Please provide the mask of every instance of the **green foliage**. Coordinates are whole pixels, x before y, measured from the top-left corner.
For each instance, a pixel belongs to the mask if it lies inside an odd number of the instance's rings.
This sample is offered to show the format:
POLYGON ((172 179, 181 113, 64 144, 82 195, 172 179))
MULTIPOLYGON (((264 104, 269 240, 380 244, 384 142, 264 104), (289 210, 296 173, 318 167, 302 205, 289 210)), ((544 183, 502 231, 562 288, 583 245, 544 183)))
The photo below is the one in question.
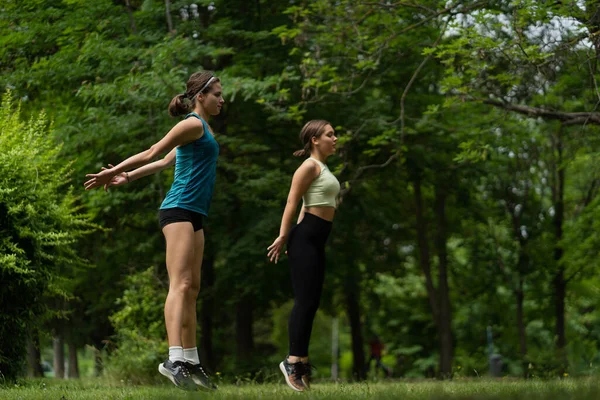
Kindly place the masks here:
POLYGON ((109 318, 115 329, 115 341, 116 349, 112 351, 105 366, 106 375, 117 380, 125 380, 133 384, 152 383, 157 379, 156 369, 159 363, 163 361, 168 353, 168 346, 164 341, 165 333, 163 316, 164 302, 166 291, 154 273, 154 267, 130 276, 126 279, 123 295, 117 302, 119 309, 109 318))
MULTIPOLYGON (((210 121, 221 147, 215 196, 206 227, 206 252, 214 262, 214 278, 201 294, 202 301, 219 300, 211 315, 216 370, 255 373, 263 359, 279 360, 285 353, 285 325, 291 292, 285 258, 276 266, 265 261, 266 248, 276 236, 292 174, 301 161, 291 158, 302 123, 311 118, 330 119, 340 137, 338 154, 328 161, 346 190, 329 244, 327 280, 310 352, 320 370, 329 363, 329 316, 348 312, 348 298, 357 297, 363 339, 376 332, 386 344, 387 358, 396 358, 395 376, 418 377, 435 375, 439 357, 439 331, 430 304, 440 303, 441 248, 446 249, 448 294, 454 350, 453 372, 460 378, 487 373, 485 328, 493 327, 494 349, 504 357, 506 374, 547 377, 563 371, 555 361, 555 276, 562 269, 567 280, 566 308, 569 374, 593 374, 598 356, 598 216, 598 130, 590 121, 570 126, 509 111, 508 103, 566 112, 597 112, 598 90, 596 6, 594 2, 474 1, 369 2, 317 0, 300 4, 287 1, 201 0, 195 17, 187 1, 170 1, 172 30, 168 33, 164 1, 23 0, 5 2, 0 20, 0 84, 22 100, 20 111, 30 123, 15 122, 16 111, 3 114, 0 161, 1 272, 12 282, 0 292, 25 321, 39 315, 68 317, 79 346, 89 343, 98 348, 110 337, 116 347, 107 364, 109 375, 133 382, 153 382, 156 365, 166 354, 161 303, 165 293, 164 242, 156 223, 156 210, 172 180, 172 170, 105 193, 98 191, 76 197, 85 175, 145 149, 163 137, 176 122, 165 113, 170 98, 183 91, 186 78, 198 69, 215 69, 223 84, 226 104, 221 114, 210 121), (239 304, 251 304, 255 360, 238 359, 235 322, 239 304), (563 237, 557 229, 557 175, 565 171, 563 237), (78 232, 89 228, 77 216, 79 206, 106 230, 80 241, 78 232), (517 318, 517 293, 524 292, 522 318, 527 354, 522 354, 517 318), (436 194, 445 193, 445 220, 441 221, 436 194), (416 219, 416 183, 421 191, 421 220, 416 219), (34 300, 33 306, 13 301, 24 292, 34 300), (45 108, 55 128, 48 129, 39 114, 45 108), (80 269, 80 256, 89 259, 96 268, 80 269), (433 293, 426 288, 426 268, 431 270, 433 293), (71 168, 76 171, 72 182, 65 181, 71 168), (496 109, 483 103, 497 100, 496 109)), ((340 360, 349 378, 353 361, 348 325, 343 328, 340 360)), ((8 329, 26 325, 2 323, 0 337, 24 337, 8 329)))
POLYGON ((4 283, 0 288, 0 337, 4 338, 0 347, 0 373, 11 380, 20 373, 30 330, 40 327, 44 321, 54 316, 57 310, 48 306, 49 301, 63 301, 71 297, 74 275, 87 264, 76 251, 76 242, 93 228, 88 219, 82 212, 71 184, 72 165, 60 157, 60 147, 53 141, 51 129, 44 111, 28 121, 23 121, 19 105, 13 101, 11 91, 3 94, 0 115, 0 277, 4 283))

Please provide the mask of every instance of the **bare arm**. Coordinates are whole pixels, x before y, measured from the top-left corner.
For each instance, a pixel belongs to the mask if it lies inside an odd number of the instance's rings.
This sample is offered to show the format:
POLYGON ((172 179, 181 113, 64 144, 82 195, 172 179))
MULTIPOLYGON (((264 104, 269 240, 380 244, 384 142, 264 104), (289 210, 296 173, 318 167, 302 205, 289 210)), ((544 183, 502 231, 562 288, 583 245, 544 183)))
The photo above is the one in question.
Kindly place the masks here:
MULTIPOLYGON (((276 264, 280 254, 287 239, 292 223, 293 218, 296 212, 299 203, 302 197, 306 192, 315 178, 320 174, 320 168, 315 162, 305 162, 295 172, 281 222, 279 237, 274 241, 272 245, 268 247, 268 256, 272 262, 274 258, 276 264)), ((302 218, 304 214, 304 206, 301 213, 302 218)))
POLYGON ((302 220, 304 217, 305 212, 305 208, 303 205, 301 208, 297 222, 298 225, 302 220))
MULTIPOLYGON (((303 196, 319 173, 319 166, 312 162, 306 162, 298 168, 293 177, 291 186, 282 219, 280 230, 280 237, 286 238, 291 228, 293 216, 295 215, 298 205, 303 196)), ((304 213, 304 206, 301 211, 302 217, 304 213)))
POLYGON ((175 163, 176 157, 176 148, 174 148, 162 159, 143 166, 132 171, 128 173, 129 181, 130 182, 141 178, 161 171, 171 166, 175 163))
MULTIPOLYGON (((109 183, 105 184, 104 188, 107 192, 109 187, 121 186, 143 177, 160 171, 167 168, 172 165, 173 165, 176 159, 176 149, 173 149, 168 155, 161 160, 151 163, 129 172, 123 172, 114 176, 109 183)), ((109 168, 113 168, 115 167, 109 163, 109 168)), ((102 170, 109 169, 103 167, 102 170)))
POLYGON ((204 132, 203 127, 201 122, 194 119, 188 119, 180 122, 171 129, 160 141, 153 145, 148 149, 128 158, 114 167, 109 169, 105 169, 97 174, 88 174, 85 176, 91 178, 84 184, 87 190, 97 187, 103 186, 110 182, 113 177, 123 172, 134 169, 147 164, 160 155, 170 151, 177 146, 188 143, 201 137, 204 132))

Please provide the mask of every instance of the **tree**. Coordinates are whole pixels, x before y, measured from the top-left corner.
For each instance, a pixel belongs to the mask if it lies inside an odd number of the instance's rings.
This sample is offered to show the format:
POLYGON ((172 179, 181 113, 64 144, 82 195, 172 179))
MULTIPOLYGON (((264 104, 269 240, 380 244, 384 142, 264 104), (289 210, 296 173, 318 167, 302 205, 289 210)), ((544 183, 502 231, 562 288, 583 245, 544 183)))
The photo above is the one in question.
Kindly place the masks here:
POLYGON ((44 112, 26 122, 22 120, 20 109, 13 101, 11 92, 5 92, 0 111, 0 213, 2 241, 1 240, 0 274, 2 281, 11 284, 3 284, 0 290, 0 297, 2 306, 0 336, 3 344, 0 348, 0 371, 9 380, 21 374, 28 340, 37 343, 31 332, 37 332, 49 318, 60 316, 63 310, 51 307, 54 299, 67 299, 72 296, 71 285, 74 273, 87 266, 87 262, 77 253, 76 242, 93 229, 88 216, 82 214, 78 198, 70 187, 71 165, 59 157, 60 149, 52 140, 50 126, 44 112))

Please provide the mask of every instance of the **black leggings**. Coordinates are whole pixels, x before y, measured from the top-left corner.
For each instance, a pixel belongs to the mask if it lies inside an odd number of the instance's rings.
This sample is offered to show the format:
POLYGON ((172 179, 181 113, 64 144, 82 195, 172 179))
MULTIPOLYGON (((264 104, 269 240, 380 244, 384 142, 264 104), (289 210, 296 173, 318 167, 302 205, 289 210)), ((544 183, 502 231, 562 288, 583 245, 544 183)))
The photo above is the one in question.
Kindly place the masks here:
POLYGON ((292 283, 294 294, 294 305, 288 322, 289 344, 289 355, 300 357, 308 357, 308 350, 314 317, 319 305, 323 285, 325 269, 325 244, 331 230, 332 223, 309 213, 305 213, 304 217, 300 223, 292 228, 289 235, 287 246, 292 283))

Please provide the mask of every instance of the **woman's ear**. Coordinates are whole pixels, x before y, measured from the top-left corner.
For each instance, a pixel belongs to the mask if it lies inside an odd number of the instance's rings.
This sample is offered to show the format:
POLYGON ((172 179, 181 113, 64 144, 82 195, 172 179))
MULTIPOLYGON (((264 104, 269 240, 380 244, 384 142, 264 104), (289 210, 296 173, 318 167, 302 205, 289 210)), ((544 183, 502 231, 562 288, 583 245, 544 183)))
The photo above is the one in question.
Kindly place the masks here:
POLYGON ((311 143, 313 144, 317 144, 318 142, 318 138, 316 136, 312 136, 311 139, 311 143))

